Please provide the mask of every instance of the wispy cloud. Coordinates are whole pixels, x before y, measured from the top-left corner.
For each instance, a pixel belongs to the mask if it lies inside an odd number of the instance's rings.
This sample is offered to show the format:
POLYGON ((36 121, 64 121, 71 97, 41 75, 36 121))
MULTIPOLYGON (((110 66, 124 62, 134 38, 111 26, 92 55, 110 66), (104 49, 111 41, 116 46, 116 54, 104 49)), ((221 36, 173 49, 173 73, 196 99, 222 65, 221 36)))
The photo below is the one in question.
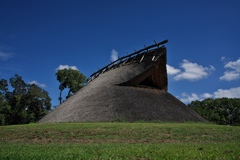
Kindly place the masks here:
POLYGON ((220 80, 229 81, 240 79, 240 57, 239 59, 235 61, 231 61, 225 64, 224 68, 230 69, 226 71, 225 71, 223 76, 222 76, 219 78, 220 80))
POLYGON ((110 59, 112 62, 117 60, 118 58, 118 53, 114 48, 111 52, 111 56, 110 59))
POLYGON ((225 55, 224 57, 223 55, 221 58, 221 61, 225 61, 226 59, 225 55))
POLYGON ((207 98, 225 98, 223 97, 230 98, 240 98, 240 87, 235 87, 237 88, 223 89, 219 89, 211 94, 209 93, 198 94, 194 93, 182 93, 178 98, 183 102, 187 104, 197 100, 201 101, 207 98))
POLYGON ((57 67, 56 70, 56 71, 65 69, 69 69, 70 68, 74 70, 78 70, 79 69, 75 66, 63 65, 59 65, 58 69, 57 67))
POLYGON ((208 77, 211 72, 215 70, 215 68, 214 67, 210 65, 209 67, 203 67, 203 66, 196 63, 191 62, 188 60, 184 59, 182 63, 180 64, 180 68, 184 69, 183 70, 177 69, 168 65, 168 67, 167 65, 168 74, 173 76, 173 79, 177 81, 182 80, 186 80, 195 81, 208 77))
POLYGON ((31 84, 36 84, 36 85, 44 88, 45 87, 47 86, 44 84, 42 84, 35 80, 32 81, 28 83, 31 84))
POLYGON ((9 52, 6 52, 0 51, 0 60, 5 61, 13 57, 13 53, 9 52))

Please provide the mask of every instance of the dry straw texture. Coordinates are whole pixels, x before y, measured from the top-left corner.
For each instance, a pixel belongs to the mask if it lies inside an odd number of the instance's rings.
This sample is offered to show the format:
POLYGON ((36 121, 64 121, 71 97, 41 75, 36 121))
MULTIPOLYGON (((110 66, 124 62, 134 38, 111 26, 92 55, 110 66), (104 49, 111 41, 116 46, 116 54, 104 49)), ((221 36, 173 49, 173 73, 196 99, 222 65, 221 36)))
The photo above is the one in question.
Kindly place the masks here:
POLYGON ((202 122, 206 121, 203 118, 172 95, 167 92, 167 82, 166 59, 166 47, 161 47, 156 49, 146 51, 117 64, 110 69, 99 75, 88 84, 63 103, 40 120, 40 123, 55 122, 95 122, 118 121, 148 121, 181 122, 189 121, 202 122))

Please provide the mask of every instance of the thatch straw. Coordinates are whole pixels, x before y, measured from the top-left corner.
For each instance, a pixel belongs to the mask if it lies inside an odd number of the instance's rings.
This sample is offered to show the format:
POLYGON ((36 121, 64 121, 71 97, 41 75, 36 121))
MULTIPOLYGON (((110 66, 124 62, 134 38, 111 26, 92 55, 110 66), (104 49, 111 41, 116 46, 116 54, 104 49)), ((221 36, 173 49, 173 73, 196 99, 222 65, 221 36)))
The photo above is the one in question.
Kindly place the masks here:
POLYGON ((165 46, 151 51, 147 51, 129 59, 126 63, 122 62, 109 70, 99 75, 86 86, 80 90, 55 109, 42 118, 39 122, 43 123, 50 122, 94 122, 117 121, 162 121, 166 122, 171 121, 175 122, 192 121, 206 121, 194 111, 169 93, 167 91, 166 51, 165 46), (152 58, 156 55, 155 59, 152 58), (143 54, 144 56, 143 60, 142 60, 143 54))

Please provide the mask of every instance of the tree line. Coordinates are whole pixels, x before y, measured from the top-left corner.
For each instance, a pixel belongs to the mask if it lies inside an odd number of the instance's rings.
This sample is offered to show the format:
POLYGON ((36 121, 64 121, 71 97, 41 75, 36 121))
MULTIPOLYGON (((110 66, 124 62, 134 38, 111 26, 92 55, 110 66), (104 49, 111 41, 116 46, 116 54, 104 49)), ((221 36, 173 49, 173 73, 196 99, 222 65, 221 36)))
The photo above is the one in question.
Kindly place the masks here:
POLYGON ((213 99, 209 98, 202 101, 194 101, 187 105, 189 107, 196 111, 199 114, 204 118, 210 122, 212 122, 223 125, 240 125, 240 98, 221 98, 213 99))

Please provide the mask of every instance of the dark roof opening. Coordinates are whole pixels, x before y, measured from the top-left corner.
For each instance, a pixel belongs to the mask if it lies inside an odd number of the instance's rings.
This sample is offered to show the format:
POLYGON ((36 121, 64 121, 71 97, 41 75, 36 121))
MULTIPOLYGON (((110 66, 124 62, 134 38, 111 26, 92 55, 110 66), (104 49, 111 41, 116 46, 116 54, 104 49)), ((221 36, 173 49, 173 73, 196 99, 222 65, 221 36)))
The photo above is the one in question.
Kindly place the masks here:
POLYGON ((145 87, 156 88, 161 89, 158 85, 157 86, 153 76, 152 75, 148 77, 137 85, 140 87, 145 87))

